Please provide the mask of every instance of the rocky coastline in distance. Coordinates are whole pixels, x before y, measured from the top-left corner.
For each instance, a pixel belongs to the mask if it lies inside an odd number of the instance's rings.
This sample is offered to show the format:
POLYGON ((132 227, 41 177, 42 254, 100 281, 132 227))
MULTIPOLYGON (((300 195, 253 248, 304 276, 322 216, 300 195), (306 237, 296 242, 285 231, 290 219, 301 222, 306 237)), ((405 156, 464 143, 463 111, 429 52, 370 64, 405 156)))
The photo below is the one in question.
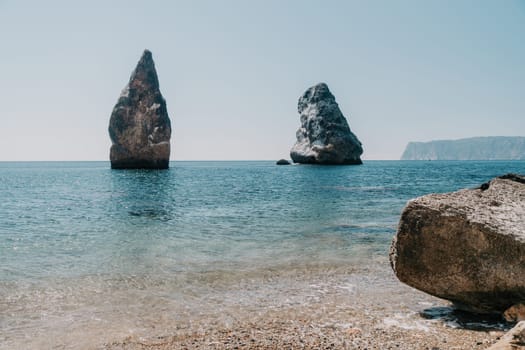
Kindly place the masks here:
POLYGON ((401 160, 525 160, 525 137, 519 136, 489 136, 487 137, 476 137, 453 140, 438 140, 426 142, 409 142, 401 156, 401 160))

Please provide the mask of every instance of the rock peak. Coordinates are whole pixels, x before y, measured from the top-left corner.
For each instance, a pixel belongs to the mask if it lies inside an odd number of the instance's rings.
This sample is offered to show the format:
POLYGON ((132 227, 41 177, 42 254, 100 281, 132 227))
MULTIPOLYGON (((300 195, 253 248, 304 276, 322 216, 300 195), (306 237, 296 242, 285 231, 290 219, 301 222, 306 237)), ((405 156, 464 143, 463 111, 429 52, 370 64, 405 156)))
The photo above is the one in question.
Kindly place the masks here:
POLYGON ((141 58, 147 57, 146 56, 151 58, 152 56, 152 54, 150 50, 146 49, 144 49, 143 53, 141 58))
POLYGON ((308 88, 298 100, 298 111, 300 115, 301 125, 296 134, 297 141, 290 151, 290 156, 295 163, 318 164, 328 164, 332 165, 343 164, 362 164, 360 157, 363 151, 361 143, 351 131, 346 119, 341 112, 333 94, 325 83, 320 83, 308 88))
POLYGON ((158 78, 151 52, 146 49, 140 59, 111 114, 109 132, 112 142, 110 157, 112 168, 167 168, 169 163, 171 128, 171 123, 167 111, 166 103, 160 91, 158 78))
POLYGON ((326 83, 320 83, 317 84, 306 90, 299 100, 298 105, 298 112, 300 113, 310 104, 315 104, 321 101, 330 101, 336 104, 335 98, 329 89, 326 83))
POLYGON ((129 87, 134 87, 138 88, 137 84, 144 85, 143 89, 159 90, 159 82, 152 54, 149 50, 145 49, 140 59, 131 75, 128 85, 125 90, 129 87))
POLYGON ((155 66, 153 58, 152 52, 147 49, 145 49, 138 63, 136 68, 147 68, 155 70, 155 66))

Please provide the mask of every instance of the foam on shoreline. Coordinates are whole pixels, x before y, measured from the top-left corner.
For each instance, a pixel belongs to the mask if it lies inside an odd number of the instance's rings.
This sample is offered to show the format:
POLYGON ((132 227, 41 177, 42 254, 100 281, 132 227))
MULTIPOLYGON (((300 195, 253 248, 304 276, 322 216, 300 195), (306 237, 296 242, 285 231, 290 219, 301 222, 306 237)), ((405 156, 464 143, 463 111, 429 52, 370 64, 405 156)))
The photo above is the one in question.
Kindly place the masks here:
POLYGON ((377 259, 377 265, 359 268, 330 265, 309 266, 267 271, 245 271, 238 275, 225 271, 193 276, 184 284, 145 276, 133 276, 120 279, 107 279, 105 283, 93 289, 94 283, 105 280, 99 276, 75 281, 57 281, 56 285, 45 288, 34 286, 20 286, 16 297, 12 296, 0 302, 3 314, 12 315, 2 320, 3 333, 0 350, 21 347, 40 348, 59 347, 81 349, 156 349, 201 348, 220 349, 238 346, 248 348, 278 348, 303 344, 310 348, 334 344, 334 349, 386 344, 417 344, 423 337, 428 345, 437 346, 444 340, 449 344, 471 344, 475 350, 481 336, 483 345, 494 342, 502 330, 488 328, 483 332, 451 327, 441 319, 420 316, 419 312, 425 309, 445 307, 447 303, 421 293, 399 283, 388 268, 386 259, 377 259))

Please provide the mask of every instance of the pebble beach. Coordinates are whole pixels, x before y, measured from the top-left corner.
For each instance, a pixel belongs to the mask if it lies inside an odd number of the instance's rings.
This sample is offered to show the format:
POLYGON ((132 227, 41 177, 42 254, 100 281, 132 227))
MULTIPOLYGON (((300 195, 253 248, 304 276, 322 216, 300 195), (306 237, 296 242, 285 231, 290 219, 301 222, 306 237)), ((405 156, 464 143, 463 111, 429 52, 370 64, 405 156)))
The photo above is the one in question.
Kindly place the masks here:
POLYGON ((324 284, 318 298, 312 298, 305 303, 280 307, 254 303, 242 307, 230 305, 227 313, 235 316, 226 321, 225 315, 202 315, 197 319, 181 324, 169 334, 151 336, 129 336, 122 340, 107 343, 101 348, 109 350, 161 349, 366 349, 424 349, 428 350, 449 349, 486 349, 499 340, 510 326, 493 319, 481 319, 455 313, 448 302, 432 297, 397 282, 394 276, 385 270, 379 278, 388 288, 377 290, 370 284, 361 284, 366 280, 366 276, 347 276, 335 274, 313 277, 309 282, 319 288, 319 279, 332 282, 324 284))

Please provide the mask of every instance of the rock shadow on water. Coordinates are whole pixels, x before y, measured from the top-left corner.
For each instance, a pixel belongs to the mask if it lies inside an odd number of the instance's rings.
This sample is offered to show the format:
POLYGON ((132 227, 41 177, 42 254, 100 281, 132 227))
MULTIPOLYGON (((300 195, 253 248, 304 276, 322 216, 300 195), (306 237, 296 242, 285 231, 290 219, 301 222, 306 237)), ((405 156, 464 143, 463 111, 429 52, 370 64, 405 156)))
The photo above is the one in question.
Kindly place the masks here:
POLYGON ((175 217, 175 200, 171 194, 173 187, 173 174, 168 170, 126 170, 128 171, 115 173, 113 177, 113 189, 112 206, 117 216, 121 220, 127 221, 131 217, 150 220, 169 221, 175 217))
POLYGON ((476 331, 507 331, 512 328, 513 324, 506 322, 500 315, 492 314, 478 314, 465 311, 450 306, 448 307, 433 307, 425 309, 419 313, 421 317, 430 320, 440 321, 449 327, 476 331))

